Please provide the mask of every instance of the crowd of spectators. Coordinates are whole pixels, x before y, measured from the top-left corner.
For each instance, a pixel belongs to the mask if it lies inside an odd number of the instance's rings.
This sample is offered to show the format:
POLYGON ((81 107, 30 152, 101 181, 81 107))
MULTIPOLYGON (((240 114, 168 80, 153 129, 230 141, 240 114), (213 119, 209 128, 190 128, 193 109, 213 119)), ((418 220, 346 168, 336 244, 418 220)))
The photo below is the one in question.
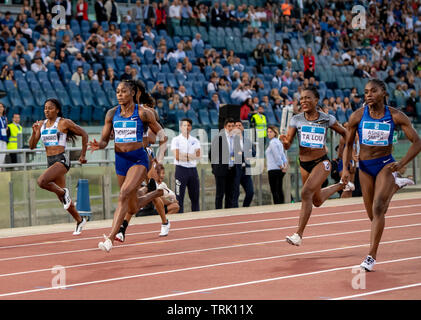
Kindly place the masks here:
POLYGON ((221 104, 231 102, 241 104, 241 118, 248 121, 261 105, 266 110, 280 110, 289 104, 298 112, 300 92, 311 84, 323 90, 321 106, 328 112, 336 115, 341 122, 345 122, 351 112, 362 105, 361 92, 351 86, 345 96, 327 96, 325 91, 338 89, 337 83, 322 81, 321 75, 328 72, 319 60, 324 59, 333 67, 347 67, 352 69, 350 76, 360 78, 379 77, 388 84, 390 102, 402 109, 416 121, 421 117, 421 111, 416 107, 421 95, 421 1, 412 0, 344 1, 322 0, 267 1, 227 2, 183 0, 154 2, 138 0, 125 12, 115 0, 97 0, 94 5, 95 19, 87 33, 75 33, 71 27, 72 19, 81 23, 88 20, 88 2, 80 0, 73 6, 70 0, 32 0, 24 0, 20 13, 14 18, 10 12, 3 12, 0 17, 0 61, 2 66, 0 79, 16 81, 14 73, 17 69, 24 74, 30 70, 37 73, 54 67, 63 83, 70 80, 78 84, 83 80, 114 83, 126 79, 143 79, 140 67, 147 63, 145 57, 152 56, 151 63, 161 70, 175 60, 173 74, 188 80, 188 75, 198 69, 204 75, 207 83, 202 97, 197 97, 196 92, 183 85, 171 86, 158 81, 150 88, 165 121, 169 109, 180 109, 186 112, 193 109, 192 102, 203 97, 208 109, 219 109, 221 104), (154 40, 162 29, 172 38, 178 26, 200 26, 208 29, 223 27, 238 28, 244 37, 255 41, 256 47, 247 55, 223 48, 214 48, 197 33, 186 39, 181 37, 172 49, 163 36, 157 45, 154 40), (366 5, 366 29, 354 29, 352 7, 356 4, 366 5), (57 4, 64 5, 66 12, 66 24, 60 31, 52 27, 53 20, 52 7, 57 4), (106 62, 109 57, 122 60, 124 64, 122 69, 115 69, 106 62), (136 23, 135 30, 121 28, 122 24, 136 23), (70 77, 63 71, 62 64, 68 64, 71 73, 70 77), (168 110, 161 107, 163 101, 168 101, 168 110), (298 48, 293 42, 300 39, 298 48))

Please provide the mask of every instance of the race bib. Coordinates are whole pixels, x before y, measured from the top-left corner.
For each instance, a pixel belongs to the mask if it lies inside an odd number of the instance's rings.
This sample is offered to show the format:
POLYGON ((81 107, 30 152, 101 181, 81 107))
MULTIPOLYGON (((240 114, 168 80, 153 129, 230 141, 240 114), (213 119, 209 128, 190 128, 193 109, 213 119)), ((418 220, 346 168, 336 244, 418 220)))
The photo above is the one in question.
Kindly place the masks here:
POLYGON ((306 126, 302 126, 301 131, 301 137, 300 146, 304 147, 313 148, 323 148, 324 146, 324 141, 326 130, 326 128, 320 127, 306 126))
POLYGON ((136 142, 137 140, 137 134, 136 136, 137 128, 137 122, 135 121, 115 121, 114 123, 115 143, 123 143, 136 142))
POLYGON ((384 123, 364 121, 362 131, 362 143, 366 145, 373 146, 386 146, 390 144, 388 140, 390 135, 391 123, 384 123))
POLYGON ((57 129, 44 129, 41 133, 41 137, 43 142, 46 147, 51 146, 58 146, 59 144, 57 132, 57 129))

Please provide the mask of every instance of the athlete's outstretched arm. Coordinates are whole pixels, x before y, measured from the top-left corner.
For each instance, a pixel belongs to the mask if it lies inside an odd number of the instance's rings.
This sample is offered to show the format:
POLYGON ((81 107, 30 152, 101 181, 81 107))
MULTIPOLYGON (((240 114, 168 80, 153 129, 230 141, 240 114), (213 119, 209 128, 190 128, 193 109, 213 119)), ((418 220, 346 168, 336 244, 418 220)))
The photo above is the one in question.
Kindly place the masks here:
POLYGON ((114 107, 107 112, 105 119, 104 127, 103 127, 100 141, 96 141, 96 139, 94 139, 88 143, 88 149, 92 152, 97 150, 106 148, 110 139, 111 134, 113 127, 113 118, 117 107, 114 107))
POLYGON ((36 121, 32 126, 32 134, 29 140, 29 147, 31 150, 36 148, 36 146, 40 138, 41 133, 40 130, 43 123, 42 121, 36 121))
POLYGON ((87 162, 85 158, 88 144, 88 140, 89 138, 87 132, 82 128, 71 120, 69 119, 65 119, 65 128, 71 131, 77 135, 82 137, 82 148, 79 160, 80 163, 85 163, 87 162))
POLYGON ((389 168, 393 171, 398 171, 407 165, 411 161, 412 161, 421 150, 421 140, 418 134, 414 128, 409 118, 401 111, 397 110, 398 111, 393 113, 393 120, 397 126, 398 124, 404 132, 406 136, 411 143, 411 145, 408 150, 405 156, 398 162, 393 163, 389 168))
POLYGON ((283 144, 285 150, 288 150, 290 147, 297 131, 297 128, 293 127, 289 127, 286 135, 280 135, 279 138, 280 140, 283 144))
POLYGON ((353 151, 353 147, 359 122, 360 122, 362 116, 361 112, 355 111, 357 112, 352 113, 349 119, 347 128, 346 133, 344 150, 343 151, 343 166, 342 179, 345 184, 350 181, 350 173, 348 169, 349 163, 350 163, 353 151))

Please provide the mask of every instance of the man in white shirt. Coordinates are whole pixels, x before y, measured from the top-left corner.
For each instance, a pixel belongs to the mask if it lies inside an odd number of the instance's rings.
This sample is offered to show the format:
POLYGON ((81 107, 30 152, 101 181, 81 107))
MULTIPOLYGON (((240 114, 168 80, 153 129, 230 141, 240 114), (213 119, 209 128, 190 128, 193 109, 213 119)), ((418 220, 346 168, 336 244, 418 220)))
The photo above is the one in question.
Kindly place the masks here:
POLYGON ((247 84, 242 83, 240 84, 239 84, 237 88, 233 91, 231 95, 231 99, 237 100, 239 103, 243 103, 246 99, 252 96, 252 92, 247 84))
POLYGON ((34 61, 31 66, 31 70, 35 73, 38 73, 40 71, 47 71, 47 69, 45 65, 42 62, 41 58, 37 57, 34 60, 34 61))
POLYGON ((175 174, 176 184, 175 189, 176 197, 180 207, 179 213, 184 213, 184 198, 186 187, 188 188, 188 191, 191 202, 191 211, 200 211, 199 202, 199 189, 200 191, 199 177, 197 171, 197 160, 199 160, 201 156, 201 152, 200 141, 190 135, 192 128, 192 120, 188 118, 185 118, 181 120, 180 126, 181 134, 171 140, 171 147, 174 157, 174 163, 176 167, 175 174))
POLYGON ((169 8, 169 17, 171 21, 172 25, 180 25, 181 17, 181 6, 179 0, 174 0, 172 4, 169 8))

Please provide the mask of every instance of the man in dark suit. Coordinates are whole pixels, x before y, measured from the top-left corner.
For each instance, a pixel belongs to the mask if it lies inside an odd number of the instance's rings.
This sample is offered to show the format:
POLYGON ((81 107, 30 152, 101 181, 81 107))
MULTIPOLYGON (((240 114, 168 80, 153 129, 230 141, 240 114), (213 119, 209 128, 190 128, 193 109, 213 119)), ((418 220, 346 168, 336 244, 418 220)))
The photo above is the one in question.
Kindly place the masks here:
POLYGON ((225 196, 225 208, 232 208, 238 205, 239 188, 241 173, 242 155, 240 141, 240 136, 231 134, 236 122, 231 118, 227 118, 224 123, 224 127, 216 137, 212 140, 210 152, 212 171, 215 177, 216 188, 215 205, 215 209, 221 209, 223 200, 225 196), (235 199, 237 199, 237 204, 235 203, 235 199))
POLYGON ((219 114, 220 102, 219 98, 218 93, 214 92, 212 96, 212 100, 209 102, 208 106, 208 110, 215 109, 219 114))
POLYGON ((108 20, 107 15, 106 8, 105 10, 104 4, 102 0, 97 0, 94 5, 95 9, 96 19, 99 24, 101 24, 101 22, 106 21, 108 20))
POLYGON ((211 10, 211 24, 213 27, 217 27, 220 25, 221 21, 221 11, 219 8, 219 3, 217 2, 215 2, 214 6, 211 10))
MULTIPOLYGON (((241 171, 240 184, 243 188, 245 192, 245 197, 243 201, 243 207, 249 207, 253 199, 254 193, 253 181, 251 175, 250 157, 256 157, 256 151, 250 139, 245 135, 243 123, 240 119, 235 122, 235 130, 237 130, 237 134, 239 135, 242 142, 242 164, 241 171)), ((238 204, 238 197, 237 202, 238 204)))

